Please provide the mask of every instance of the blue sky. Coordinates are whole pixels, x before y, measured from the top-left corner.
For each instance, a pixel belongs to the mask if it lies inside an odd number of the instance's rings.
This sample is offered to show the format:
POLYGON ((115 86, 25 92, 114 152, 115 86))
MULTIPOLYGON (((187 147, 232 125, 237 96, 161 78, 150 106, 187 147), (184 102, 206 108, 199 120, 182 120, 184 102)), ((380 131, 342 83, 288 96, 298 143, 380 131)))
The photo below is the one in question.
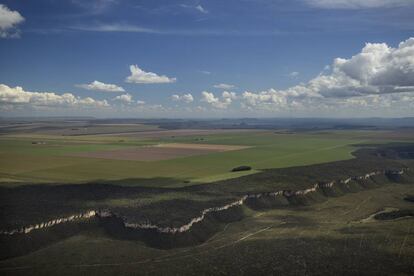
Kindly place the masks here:
POLYGON ((263 117, 289 116, 293 117, 414 116, 414 42, 409 39, 414 36, 414 1, 357 0, 244 0, 182 1, 72 0, 0 1, 0 112, 1 116, 56 115, 90 115, 102 117, 237 117, 242 116, 263 117), (341 57, 345 62, 334 62, 341 57), (131 74, 131 65, 137 70, 131 74))

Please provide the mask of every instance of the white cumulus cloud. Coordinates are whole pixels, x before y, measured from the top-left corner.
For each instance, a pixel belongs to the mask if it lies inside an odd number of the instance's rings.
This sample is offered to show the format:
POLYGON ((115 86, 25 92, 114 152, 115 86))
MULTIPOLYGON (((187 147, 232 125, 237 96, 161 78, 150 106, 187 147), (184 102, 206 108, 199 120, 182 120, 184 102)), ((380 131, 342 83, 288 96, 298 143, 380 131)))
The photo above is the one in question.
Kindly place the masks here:
POLYGON ((112 99, 115 101, 117 101, 121 103, 128 104, 132 104, 134 101, 132 95, 131 95, 127 93, 128 94, 123 94, 115 97, 115 98, 112 99))
POLYGON ((88 90, 92 90, 106 92, 125 92, 124 88, 121 87, 114 84, 107 84, 96 80, 88 84, 80 84, 75 86, 88 90))
POLYGON ((180 95, 176 94, 172 95, 171 98, 174 101, 178 102, 180 101, 186 103, 190 103, 194 101, 194 96, 193 98, 192 94, 188 93, 186 94, 180 95))
POLYGON ((232 103, 234 99, 237 99, 237 95, 233 92, 230 92, 224 91, 221 98, 217 97, 212 93, 207 91, 203 91, 201 101, 211 105, 213 107, 219 109, 225 109, 232 103))
POLYGON ((156 73, 150 72, 146 72, 140 68, 136 65, 131 65, 130 67, 131 75, 126 78, 126 82, 131 83, 153 84, 160 83, 172 83, 176 82, 176 78, 171 78, 164 75, 157 75, 156 73))
POLYGON ((242 98, 244 101, 244 103, 250 106, 257 106, 263 104, 271 104, 275 106, 282 107, 286 105, 289 97, 284 93, 280 91, 276 91, 275 89, 269 89, 269 90, 256 93, 251 92, 247 91, 242 94, 242 98))
POLYGON ((20 32, 17 26, 25 20, 23 16, 17 11, 13 11, 11 10, 6 6, 2 4, 0 4, 0 38, 17 37, 19 37, 20 32))
POLYGON ((106 100, 96 100, 90 97, 81 98, 70 93, 65 93, 60 95, 53 92, 34 92, 26 91, 21 87, 18 86, 14 87, 10 87, 4 84, 0 84, 0 106, 3 105, 22 106, 22 105, 30 107, 105 107, 109 106, 106 100))
POLYGON ((117 103, 121 105, 121 107, 125 108, 128 107, 142 107, 144 106, 146 102, 141 100, 134 100, 132 95, 127 93, 114 97, 112 100, 117 103))
POLYGON ((402 42, 395 48, 391 47, 384 43, 367 43, 361 52, 348 59, 342 58, 336 58, 331 67, 331 71, 323 73, 306 83, 282 90, 271 89, 256 93, 246 91, 242 96, 245 105, 250 106, 256 106, 262 104, 272 104, 279 107, 283 107, 301 104, 313 104, 317 101, 321 102, 325 99, 331 98, 335 99, 376 95, 384 95, 396 93, 401 93, 414 92, 414 37, 402 42))
POLYGON ((238 98, 236 93, 235 92, 231 92, 225 91, 222 94, 222 98, 225 99, 229 99, 234 100, 238 98))

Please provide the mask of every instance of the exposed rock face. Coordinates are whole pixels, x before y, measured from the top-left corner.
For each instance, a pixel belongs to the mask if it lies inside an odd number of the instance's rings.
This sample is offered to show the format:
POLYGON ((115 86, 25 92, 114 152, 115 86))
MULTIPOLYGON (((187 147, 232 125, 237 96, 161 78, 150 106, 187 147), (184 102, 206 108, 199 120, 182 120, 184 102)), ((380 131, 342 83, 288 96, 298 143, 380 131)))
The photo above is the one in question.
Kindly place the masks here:
POLYGON ((229 209, 233 207, 242 205, 247 197, 248 196, 244 196, 238 200, 220 207, 214 207, 203 210, 200 216, 192 218, 190 222, 177 228, 169 227, 160 227, 156 225, 149 223, 136 224, 132 223, 125 223, 125 227, 133 228, 138 229, 153 229, 161 233, 170 233, 172 234, 185 232, 190 230, 190 229, 194 224, 204 220, 205 216, 209 213, 214 212, 218 212, 229 209))
POLYGON ((50 227, 60 224, 76 221, 84 219, 88 219, 97 215, 97 211, 93 210, 92 210, 81 213, 72 215, 67 217, 59 218, 45 222, 39 223, 40 224, 29 225, 29 226, 16 229, 9 231, 0 231, 0 234, 6 235, 21 234, 27 234, 33 231, 50 227))
MULTIPOLYGON (((314 184, 311 188, 295 191, 283 190, 267 193, 260 193, 244 195, 240 199, 222 206, 215 207, 204 209, 199 216, 192 218, 188 223, 178 227, 164 227, 153 224, 151 222, 137 223, 130 223, 122 218, 123 226, 128 229, 143 230, 152 230, 159 233, 166 234, 174 234, 188 232, 196 224, 202 222, 209 213, 218 213, 244 204, 248 201, 252 201, 259 200, 264 198, 277 200, 283 200, 287 203, 291 203, 299 204, 304 203, 302 199, 309 195, 320 193, 326 196, 330 196, 330 192, 336 189, 340 189, 344 187, 351 189, 350 184, 354 181, 363 181, 370 180, 375 176, 382 175, 392 180, 403 175, 409 168, 403 168, 398 170, 374 171, 361 176, 350 177, 342 180, 314 184)), ((27 234, 35 230, 39 230, 59 224, 88 219, 94 217, 105 219, 117 216, 108 210, 90 210, 85 212, 62 218, 59 218, 38 224, 7 231, 0 231, 0 235, 27 234)))

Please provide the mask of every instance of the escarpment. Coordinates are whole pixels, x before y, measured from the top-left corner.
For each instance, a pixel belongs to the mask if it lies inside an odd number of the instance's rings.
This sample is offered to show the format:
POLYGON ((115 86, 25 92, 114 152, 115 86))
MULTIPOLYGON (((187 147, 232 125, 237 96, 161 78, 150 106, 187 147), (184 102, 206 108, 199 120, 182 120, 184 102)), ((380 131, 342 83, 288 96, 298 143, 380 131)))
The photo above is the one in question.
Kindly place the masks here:
MULTIPOLYGON (((129 238, 149 238, 153 240, 159 239, 164 240, 169 238, 176 239, 184 234, 196 234, 201 232, 201 236, 205 235, 209 236, 212 232, 217 231, 217 227, 212 227, 212 223, 229 222, 242 219, 243 215, 241 207, 246 206, 253 209, 271 208, 306 205, 325 200, 329 197, 335 197, 347 193, 375 187, 390 182, 404 182, 409 176, 405 176, 411 173, 407 167, 390 170, 380 170, 372 171, 362 175, 349 177, 324 183, 317 183, 306 189, 298 190, 282 190, 271 192, 245 194, 238 199, 223 205, 209 208, 202 210, 198 216, 190 218, 187 223, 177 227, 157 225, 157 224, 149 221, 141 222, 134 222, 125 217, 120 216, 109 209, 99 210, 91 210, 66 217, 58 218, 40 223, 16 229, 1 230, 0 235, 29 235, 33 232, 39 231, 59 225, 74 222, 80 222, 92 219, 98 219, 103 227, 110 229, 110 232, 120 237, 125 236, 129 238), (202 231, 203 226, 214 231, 202 231), (123 234, 117 235, 122 232, 123 234)), ((197 237, 195 241, 203 241, 207 237, 197 237)), ((183 238, 180 240, 189 240, 194 243, 194 239, 189 239, 183 238)))
POLYGON ((0 230, 0 235, 6 235, 23 234, 27 234, 33 231, 47 228, 52 227, 56 225, 84 220, 86 220, 96 216, 98 211, 92 210, 89 211, 71 215, 66 217, 57 218, 49 221, 39 223, 16 229, 10 230, 0 230))
POLYGON ((23 255, 48 245, 78 234, 93 234, 103 229, 110 237, 117 239, 139 240, 152 247, 164 249, 201 244, 223 229, 226 224, 243 219, 250 209, 255 210, 275 208, 293 208, 321 202, 333 197, 338 197, 348 193, 353 193, 391 183, 414 183, 413 161, 408 159, 401 160, 378 157, 377 152, 371 149, 367 152, 358 150, 355 159, 298 167, 265 170, 257 174, 211 183, 178 188, 155 188, 139 186, 123 186, 106 183, 91 183, 79 185, 30 185, 13 188, 0 188, 0 237, 0 259, 23 255))

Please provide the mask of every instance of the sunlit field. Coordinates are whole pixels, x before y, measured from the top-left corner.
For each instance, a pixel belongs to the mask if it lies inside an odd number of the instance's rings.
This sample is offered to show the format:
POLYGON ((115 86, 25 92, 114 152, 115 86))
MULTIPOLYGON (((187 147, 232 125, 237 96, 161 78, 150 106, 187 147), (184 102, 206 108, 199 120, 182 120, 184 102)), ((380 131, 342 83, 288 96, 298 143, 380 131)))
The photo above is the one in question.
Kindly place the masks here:
MULTIPOLYGON (((357 148, 359 144, 372 142, 378 134, 374 131, 370 132, 346 131, 325 133, 321 132, 295 133, 286 134, 270 131, 256 131, 225 134, 156 137, 152 138, 145 137, 145 132, 139 133, 135 136, 124 136, 116 133, 116 127, 112 127, 112 136, 107 136, 98 134, 77 136, 40 135, 39 134, 9 135, 1 137, 0 150, 0 176, 3 182, 8 182, 12 185, 27 181, 57 183, 82 183, 94 181, 117 180, 136 185, 140 185, 139 179, 164 178, 171 181, 162 181, 151 185, 170 186, 181 186, 196 182, 200 183, 237 177, 241 175, 255 173, 263 169, 307 165, 352 158, 351 152, 357 148), (166 160, 150 161, 121 160, 116 157, 117 151, 132 151, 141 148, 155 147, 167 143, 183 143, 243 146, 242 149, 220 152, 196 153, 192 156, 176 157, 172 156, 166 160), (244 172, 230 172, 233 168, 242 165, 252 166, 252 171, 244 172), (99 153, 110 153, 114 158, 88 157, 88 154, 99 153)), ((139 159, 145 160, 145 156, 139 159)))

